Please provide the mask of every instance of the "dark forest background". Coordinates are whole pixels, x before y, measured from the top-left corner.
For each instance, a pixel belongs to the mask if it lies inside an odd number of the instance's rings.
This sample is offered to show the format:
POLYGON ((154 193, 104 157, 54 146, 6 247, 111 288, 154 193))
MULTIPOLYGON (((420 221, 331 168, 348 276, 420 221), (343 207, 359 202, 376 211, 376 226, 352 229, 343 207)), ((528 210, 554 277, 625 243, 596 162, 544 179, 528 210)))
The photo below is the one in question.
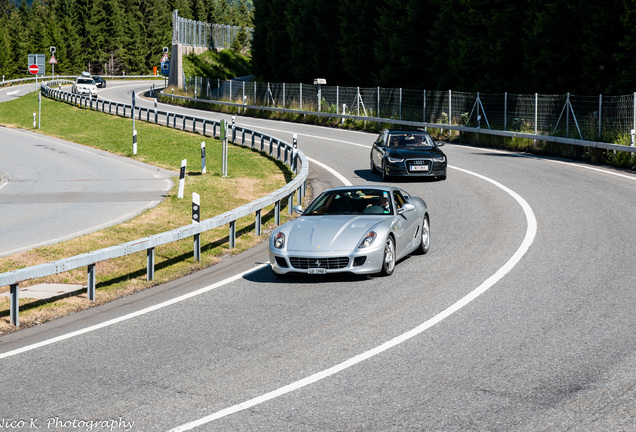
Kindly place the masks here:
POLYGON ((37 0, 16 2, 12 0, 0 0, 0 75, 5 75, 5 79, 27 76, 27 61, 29 53, 45 54, 48 62, 51 45, 56 47, 55 57, 58 63, 55 67, 56 74, 76 74, 87 69, 94 74, 120 75, 124 71, 127 75, 152 73, 152 66, 159 66, 164 47, 170 47, 172 38, 172 11, 178 8, 180 17, 207 22, 251 27, 251 0, 121 0, 37 0))
POLYGON ((636 0, 518 0, 232 0, 38 0, 28 1, 0 0, 0 71, 7 79, 27 75, 27 53, 49 53, 49 46, 56 46, 56 73, 73 74, 89 69, 94 74, 146 74, 159 64, 163 47, 171 44, 171 13, 176 8, 182 17, 213 23, 255 27, 252 49, 252 68, 258 79, 274 82, 313 82, 314 78, 326 78, 329 85, 398 87, 415 89, 525 93, 625 94, 636 91, 636 0))
POLYGON ((314 78, 326 78, 329 85, 398 87, 414 89, 527 93, 625 94, 636 91, 636 0, 346 0, 254 0, 255 12, 254 19, 253 66, 256 74, 271 82, 297 82, 312 83, 314 78))

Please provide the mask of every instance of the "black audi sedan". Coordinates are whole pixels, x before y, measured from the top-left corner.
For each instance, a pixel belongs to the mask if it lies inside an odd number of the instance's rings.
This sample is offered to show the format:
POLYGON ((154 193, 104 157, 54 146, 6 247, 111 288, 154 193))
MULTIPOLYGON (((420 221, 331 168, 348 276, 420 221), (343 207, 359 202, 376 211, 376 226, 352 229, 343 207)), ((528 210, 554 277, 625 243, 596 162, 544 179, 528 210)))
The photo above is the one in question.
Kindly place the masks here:
POLYGON ((103 77, 97 76, 93 76, 92 78, 94 79, 95 83, 96 86, 102 88, 106 87, 106 82, 103 77))
POLYGON ((433 177, 440 180, 445 180, 447 175, 447 158, 439 147, 444 143, 437 142, 426 132, 422 130, 391 130, 385 129, 380 134, 372 146, 370 157, 370 167, 372 172, 380 171, 383 181, 392 176, 418 176, 433 177))

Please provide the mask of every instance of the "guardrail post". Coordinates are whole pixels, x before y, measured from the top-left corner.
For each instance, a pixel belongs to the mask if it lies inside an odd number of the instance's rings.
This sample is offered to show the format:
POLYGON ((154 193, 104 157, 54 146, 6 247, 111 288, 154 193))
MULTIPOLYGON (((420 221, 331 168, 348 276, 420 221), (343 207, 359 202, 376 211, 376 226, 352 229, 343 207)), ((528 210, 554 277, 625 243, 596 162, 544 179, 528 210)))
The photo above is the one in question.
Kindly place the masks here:
POLYGON ((155 250, 154 248, 150 248, 146 250, 147 254, 147 281, 151 281, 154 280, 154 270, 155 254, 155 250))
POLYGON ((195 234, 193 237, 194 256, 194 260, 197 262, 201 262, 201 247, 200 234, 195 234))
POLYGON ((18 284, 10 284, 10 320, 11 324, 17 327, 19 326, 19 291, 18 284))
POLYGON ((288 200, 288 214, 291 215, 292 215, 293 211, 292 212, 293 203, 295 192, 293 192, 289 195, 288 200))
POLYGON ((232 221, 229 225, 229 248, 231 249, 235 247, 236 231, 236 221, 232 221))
POLYGON ((280 212, 281 202, 280 200, 275 202, 274 212, 275 220, 275 224, 276 226, 280 225, 280 212))
POLYGON ((260 209, 256 211, 255 222, 255 234, 256 236, 260 236, 261 234, 261 218, 262 220, 261 213, 261 209, 260 209))
POLYGON ((87 273, 88 279, 88 286, 87 291, 88 299, 91 301, 95 301, 95 264, 89 264, 88 267, 87 273))

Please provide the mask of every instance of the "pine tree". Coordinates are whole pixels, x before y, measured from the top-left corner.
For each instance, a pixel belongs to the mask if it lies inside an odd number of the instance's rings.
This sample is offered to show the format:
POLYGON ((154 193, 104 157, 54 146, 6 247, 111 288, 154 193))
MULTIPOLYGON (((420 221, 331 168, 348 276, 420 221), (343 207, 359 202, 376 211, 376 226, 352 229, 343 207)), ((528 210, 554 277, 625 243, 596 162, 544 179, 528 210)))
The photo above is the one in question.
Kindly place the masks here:
POLYGON ((0 75, 4 75, 7 80, 9 77, 11 68, 10 67, 12 55, 11 46, 9 42, 8 25, 8 18, 3 15, 0 19, 0 75))

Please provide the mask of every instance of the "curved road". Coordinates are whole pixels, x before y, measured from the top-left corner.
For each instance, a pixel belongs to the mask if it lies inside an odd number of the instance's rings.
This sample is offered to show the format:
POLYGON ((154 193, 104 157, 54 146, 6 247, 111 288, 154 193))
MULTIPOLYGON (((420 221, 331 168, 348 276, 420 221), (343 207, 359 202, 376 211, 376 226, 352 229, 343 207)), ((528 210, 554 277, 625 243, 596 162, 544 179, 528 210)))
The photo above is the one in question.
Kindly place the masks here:
MULTIPOLYGON (((391 278, 292 278, 281 283, 270 274, 263 246, 181 280, 51 323, 0 338, 2 406, 0 417, 60 430, 85 430, 89 422, 118 422, 114 430, 165 431, 170 430, 411 431, 636 431, 636 322, 634 315, 636 271, 633 265, 636 210, 636 175, 518 154, 448 144, 445 148, 451 167, 446 182, 399 182, 404 189, 425 199, 431 209, 432 242, 430 254, 403 259, 391 278)), ((298 132, 299 145, 312 160, 312 176, 319 188, 342 183, 377 183, 381 179, 368 171, 368 155, 373 135, 264 120, 236 118, 255 127, 278 132, 283 140, 298 132)))
MULTIPOLYGON (((171 189, 174 173, 101 151, 23 130, 0 127, 0 206, 1 212, 0 237, 0 257, 43 245, 52 244, 122 222, 159 203, 171 189)), ((19 94, 32 87, 28 85, 4 89, 2 93, 13 92, 19 94)))

